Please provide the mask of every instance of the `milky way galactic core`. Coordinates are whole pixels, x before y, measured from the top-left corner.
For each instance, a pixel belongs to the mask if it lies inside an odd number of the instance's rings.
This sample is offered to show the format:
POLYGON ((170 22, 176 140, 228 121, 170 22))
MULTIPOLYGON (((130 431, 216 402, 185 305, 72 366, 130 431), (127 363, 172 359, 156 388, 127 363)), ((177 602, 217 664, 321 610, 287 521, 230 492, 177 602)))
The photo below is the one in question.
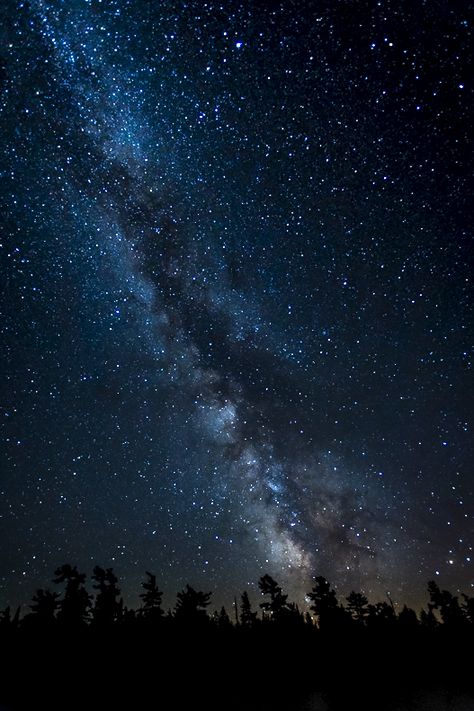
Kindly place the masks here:
POLYGON ((315 574, 327 576, 342 596, 355 587, 374 598, 390 591, 395 601, 418 603, 430 578, 455 591, 473 588, 473 490, 469 382, 472 347, 470 279, 468 130, 470 14, 450 3, 394 2, 209 3, 132 0, 2 2, 1 15, 1 358, 1 536, 1 601, 16 604, 51 578, 54 567, 68 561, 89 572, 95 564, 114 566, 129 596, 149 569, 171 598, 186 583, 215 591, 214 601, 228 602, 245 588, 256 596, 258 576, 268 572, 301 604, 315 574))

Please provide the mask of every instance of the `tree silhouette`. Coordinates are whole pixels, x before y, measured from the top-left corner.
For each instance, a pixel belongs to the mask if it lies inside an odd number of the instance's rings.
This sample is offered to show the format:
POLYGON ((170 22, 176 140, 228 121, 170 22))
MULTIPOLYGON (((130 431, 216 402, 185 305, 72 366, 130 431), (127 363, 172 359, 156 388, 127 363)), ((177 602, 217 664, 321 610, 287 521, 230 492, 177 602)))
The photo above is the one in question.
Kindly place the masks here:
POLYGON ((332 628, 340 627, 346 618, 346 612, 343 607, 339 605, 335 592, 331 587, 329 582, 322 576, 315 577, 315 584, 308 596, 312 603, 310 608, 318 617, 318 625, 321 630, 328 630, 332 628))
POLYGON ((284 611, 284 620, 287 625, 295 626, 300 625, 304 625, 306 620, 305 621, 305 616, 299 609, 298 605, 293 602, 287 604, 287 610, 284 611))
POLYGON ((422 626, 428 629, 433 629, 437 627, 439 623, 433 611, 433 606, 430 604, 428 604, 428 611, 421 610, 420 615, 420 622, 422 626))
POLYGON ((228 614, 223 605, 219 612, 215 611, 212 617, 212 621, 218 628, 223 629, 229 629, 232 627, 232 623, 228 614))
POLYGON ((63 599, 60 603, 58 615, 58 621, 68 626, 78 627, 84 624, 88 618, 89 612, 91 605, 91 597, 85 588, 86 575, 78 572, 77 567, 68 564, 64 564, 55 571, 55 577, 54 582, 57 584, 66 583, 66 585, 63 599))
POLYGON ((161 606, 162 602, 163 592, 159 590, 156 581, 156 576, 146 570, 147 580, 142 583, 142 586, 145 592, 141 593, 140 597, 143 601, 143 605, 141 611, 143 617, 151 621, 155 622, 163 618, 164 612, 161 606))
POLYGON ((10 630, 15 629, 18 627, 20 616, 20 607, 17 607, 14 615, 12 617, 11 611, 11 607, 7 606, 4 610, 0 611, 0 629, 5 630, 10 630))
POLYGON ((95 623, 99 625, 109 625, 116 621, 120 616, 121 607, 124 601, 119 600, 120 594, 120 590, 117 585, 118 581, 111 568, 104 569, 99 566, 95 566, 93 572, 92 579, 96 582, 93 586, 98 592, 96 596, 93 617, 95 623))
POLYGON ((212 592, 205 593, 201 591, 197 591, 187 584, 185 589, 177 594, 177 600, 175 608, 175 619, 179 622, 191 625, 204 622, 208 620, 206 609, 210 603, 212 592))
POLYGON ((465 616, 470 623, 474 625, 474 597, 471 597, 463 593, 462 597, 464 601, 462 605, 462 610, 465 616))
POLYGON ((401 611, 398 616, 398 621, 399 625, 404 631, 409 632, 419 626, 419 621, 415 611, 405 605, 404 605, 401 611))
POLYGON ((8 606, 7 607, 0 611, 0 628, 7 628, 10 626, 11 622, 11 608, 12 607, 8 606))
POLYGON ((252 611, 251 605, 248 594, 245 590, 241 595, 240 618, 240 623, 243 627, 250 628, 254 626, 256 622, 257 616, 257 612, 252 611))
POLYGON ((443 623, 449 626, 459 626, 463 623, 464 615, 457 597, 452 595, 448 590, 441 590, 435 581, 429 581, 428 587, 432 608, 439 611, 443 623))
POLYGON ((47 626, 54 624, 55 620, 55 614, 58 607, 58 602, 59 594, 48 589, 38 589, 32 599, 32 603, 30 607, 32 611, 32 617, 34 618, 35 622, 47 626))
POLYGON ((260 604, 261 609, 269 614, 274 621, 281 621, 287 611, 288 613, 287 595, 283 593, 281 588, 275 580, 270 575, 266 574, 259 579, 258 584, 261 592, 264 596, 268 596, 271 600, 266 600, 260 604))
POLYGON ((360 624, 364 623, 368 615, 368 599, 362 594, 358 592, 352 591, 346 598, 348 604, 347 609, 353 619, 360 624))
POLYGON ((367 625, 376 629, 387 629, 395 623, 396 617, 394 609, 392 605, 384 601, 373 604, 369 604, 368 609, 367 625))
POLYGON ((224 606, 222 606, 220 611, 219 614, 219 626, 224 628, 228 628, 232 626, 232 623, 230 618, 224 606))

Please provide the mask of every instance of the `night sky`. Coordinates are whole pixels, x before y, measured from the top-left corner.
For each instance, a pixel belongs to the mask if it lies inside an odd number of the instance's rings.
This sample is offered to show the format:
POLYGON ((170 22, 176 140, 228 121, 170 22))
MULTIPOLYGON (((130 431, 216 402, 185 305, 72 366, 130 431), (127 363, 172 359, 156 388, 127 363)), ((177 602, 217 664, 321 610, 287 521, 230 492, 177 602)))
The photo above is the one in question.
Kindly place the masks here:
POLYGON ((55 567, 67 561, 90 573, 95 564, 115 567, 127 601, 134 604, 145 569, 155 572, 169 605, 185 583, 214 592, 214 602, 228 605, 245 588, 256 602, 258 577, 268 572, 301 604, 316 575, 325 575, 343 596, 355 588, 378 600, 389 590, 396 603, 423 604, 429 578, 454 592, 474 588, 473 446, 470 429, 472 341, 469 130, 471 19, 467 3, 432 1, 222 2, 127 0, 69 0, 4 2, 0 8, 1 60, 1 210, 0 606, 27 601, 36 587, 50 585, 55 567))

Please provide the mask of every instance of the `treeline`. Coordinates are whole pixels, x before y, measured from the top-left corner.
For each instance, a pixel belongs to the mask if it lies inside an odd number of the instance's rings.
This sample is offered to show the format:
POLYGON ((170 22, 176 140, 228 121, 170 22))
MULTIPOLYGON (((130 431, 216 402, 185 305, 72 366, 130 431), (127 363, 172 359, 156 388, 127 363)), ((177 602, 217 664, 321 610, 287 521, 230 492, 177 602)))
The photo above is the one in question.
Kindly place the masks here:
POLYGON ((26 611, 6 609, 0 613, 0 710, 20 711, 46 707, 51 711, 95 709, 206 709, 210 711, 304 711, 311 709, 339 711, 360 707, 367 711, 417 710, 416 696, 420 691, 447 700, 436 709, 458 709, 453 700, 460 695, 471 703, 474 698, 474 680, 472 669, 474 642, 474 597, 457 596, 429 582, 426 609, 418 613, 405 606, 398 610, 389 599, 373 604, 362 593, 353 591, 342 601, 326 578, 317 576, 307 594, 308 610, 301 611, 270 575, 263 575, 257 583, 262 597, 253 605, 246 591, 235 600, 232 610, 212 610, 212 593, 186 585, 178 594, 172 609, 166 609, 157 576, 145 573, 136 610, 123 603, 119 582, 112 568, 95 567, 90 579, 76 567, 66 563, 56 570, 51 587, 37 590, 26 611))
POLYGON ((181 629, 211 626, 216 629, 229 630, 233 628, 254 629, 308 629, 325 633, 363 630, 412 632, 417 629, 432 630, 442 627, 453 631, 474 630, 474 597, 463 594, 461 599, 446 590, 441 590, 435 581, 428 582, 428 607, 419 614, 405 605, 398 613, 391 599, 371 604, 363 593, 352 591, 341 603, 328 580, 321 576, 315 578, 313 587, 307 594, 310 611, 302 612, 295 603, 291 602, 278 583, 268 573, 259 579, 258 586, 263 598, 257 609, 253 609, 247 592, 242 593, 239 601, 235 600, 231 616, 224 607, 209 615, 212 593, 198 590, 188 585, 178 593, 174 609, 165 611, 163 604, 163 596, 154 574, 147 572, 140 591, 141 606, 133 610, 124 604, 117 578, 112 568, 95 567, 92 574, 93 595, 86 587, 87 575, 69 564, 64 564, 55 571, 54 584, 62 589, 37 589, 27 613, 21 616, 19 607, 15 612, 9 607, 0 612, 0 632, 60 630, 101 630, 126 628, 130 630, 156 627, 181 629))

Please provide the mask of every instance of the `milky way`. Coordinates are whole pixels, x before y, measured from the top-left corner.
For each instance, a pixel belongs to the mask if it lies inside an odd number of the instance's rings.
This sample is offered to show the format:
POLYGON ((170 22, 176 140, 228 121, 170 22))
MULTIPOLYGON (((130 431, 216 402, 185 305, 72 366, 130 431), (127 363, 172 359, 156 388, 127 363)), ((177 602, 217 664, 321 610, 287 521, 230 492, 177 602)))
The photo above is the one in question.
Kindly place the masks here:
POLYGON ((469 17, 440 3, 282 3, 270 9, 261 4, 82 0, 43 2, 8 4, 2 16, 2 361, 6 364, 2 403, 2 538, 10 543, 2 553, 0 574, 6 605, 48 580, 55 566, 67 560, 89 570, 94 563, 114 565, 131 597, 145 568, 154 570, 170 598, 186 582, 212 590, 226 603, 268 571, 301 603, 314 575, 325 574, 345 595, 354 587, 379 596, 389 590, 398 601, 420 600, 426 580, 436 577, 455 590, 472 588, 473 496, 467 379, 471 358, 467 167, 469 17))

